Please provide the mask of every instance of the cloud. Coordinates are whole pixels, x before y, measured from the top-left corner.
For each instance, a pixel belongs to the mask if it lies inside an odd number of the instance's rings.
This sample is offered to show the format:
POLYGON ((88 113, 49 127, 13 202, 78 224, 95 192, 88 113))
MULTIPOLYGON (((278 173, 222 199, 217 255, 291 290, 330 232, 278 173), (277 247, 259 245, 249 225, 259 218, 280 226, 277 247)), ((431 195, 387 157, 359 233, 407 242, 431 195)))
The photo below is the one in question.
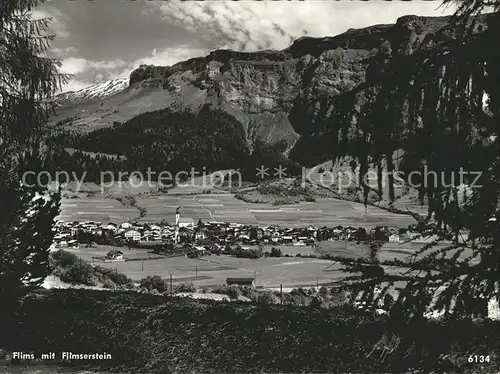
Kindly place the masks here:
POLYGON ((35 19, 46 18, 52 18, 48 28, 49 33, 55 34, 57 39, 63 39, 67 38, 71 35, 69 31, 69 20, 59 9, 54 6, 50 5, 46 3, 41 3, 38 7, 34 9, 30 12, 32 17, 35 19))
POLYGON ((198 34, 214 44, 216 48, 228 48, 245 51, 252 51, 262 49, 283 49, 290 45, 293 40, 305 35, 317 37, 338 35, 350 28, 359 28, 376 24, 393 23, 400 17, 407 14, 430 15, 438 16, 452 13, 454 8, 441 8, 434 2, 336 2, 332 1, 276 2, 224 2, 159 2, 147 3, 163 12, 164 21, 179 24, 198 34))
POLYGON ((68 46, 70 47, 62 48, 51 48, 49 52, 55 57, 60 58, 69 57, 67 56, 78 54, 79 50, 79 49, 73 46, 68 46))
POLYGON ((62 87, 61 92, 77 91, 87 87, 93 84, 92 82, 87 81, 83 81, 72 79, 67 84, 62 87))
POLYGON ((215 2, 207 3, 203 2, 191 3, 164 2, 150 4, 159 8, 165 21, 182 25, 189 30, 196 33, 201 37, 212 43, 217 48, 228 48, 245 51, 268 48, 284 47, 290 43, 293 37, 293 33, 283 29, 279 23, 273 20, 272 14, 266 14, 267 7, 259 7, 260 3, 237 3, 215 2))
POLYGON ((160 65, 167 66, 173 65, 179 62, 195 57, 203 56, 208 54, 210 50, 202 49, 194 49, 188 46, 180 46, 172 48, 166 48, 160 51, 157 49, 153 49, 151 56, 139 59, 133 63, 138 66, 142 64, 160 65))
POLYGON ((182 61, 184 61, 194 57, 199 57, 208 55, 210 51, 207 49, 197 49, 186 45, 187 46, 182 46, 160 49, 154 49, 150 56, 138 59, 130 63, 125 67, 116 71, 111 74, 108 79, 114 79, 128 77, 132 71, 136 69, 142 64, 149 65, 170 66, 182 61))
POLYGON ((61 73, 66 74, 70 74, 74 75, 79 74, 86 72, 90 70, 97 70, 101 71, 105 70, 114 71, 118 69, 128 65, 124 60, 118 59, 107 61, 104 60, 100 61, 94 61, 76 57, 67 57, 62 60, 62 65, 60 69, 59 69, 61 73))
POLYGON ((88 65, 91 69, 106 70, 115 70, 122 67, 126 66, 127 64, 128 63, 121 59, 114 59, 116 60, 111 60, 105 61, 107 60, 97 61, 88 61, 88 65))
POLYGON ((74 57, 70 57, 62 60, 62 65, 59 69, 60 73, 67 74, 71 74, 73 75, 85 72, 88 68, 88 62, 86 59, 74 57))

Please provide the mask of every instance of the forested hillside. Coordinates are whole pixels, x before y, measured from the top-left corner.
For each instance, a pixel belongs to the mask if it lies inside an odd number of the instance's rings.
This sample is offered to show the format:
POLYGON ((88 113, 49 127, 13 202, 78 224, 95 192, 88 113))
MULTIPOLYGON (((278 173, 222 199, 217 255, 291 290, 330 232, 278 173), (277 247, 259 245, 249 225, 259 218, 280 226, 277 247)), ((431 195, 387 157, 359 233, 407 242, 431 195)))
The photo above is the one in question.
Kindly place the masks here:
MULTIPOLYGON (((196 114, 188 111, 177 112, 167 109, 144 113, 122 124, 85 134, 63 132, 56 133, 52 140, 58 150, 50 162, 52 170, 63 170, 81 176, 86 170, 88 181, 98 181, 100 173, 107 171, 116 175, 120 171, 139 171, 145 174, 149 168, 157 173, 167 171, 174 174, 181 171, 190 173, 193 168, 197 173, 226 169, 238 169, 248 181, 256 178, 255 168, 263 164, 270 168, 281 164, 291 171, 300 169, 284 156, 287 145, 284 141, 268 144, 260 139, 256 139, 252 148, 248 147, 244 129, 233 116, 210 106, 205 106, 196 114), (64 148, 71 147, 77 150, 70 155, 64 148), (93 152, 97 155, 91 158, 86 152, 93 152), (104 154, 119 155, 124 157, 109 157, 104 154)), ((152 175, 151 179, 156 179, 158 175, 152 175)))

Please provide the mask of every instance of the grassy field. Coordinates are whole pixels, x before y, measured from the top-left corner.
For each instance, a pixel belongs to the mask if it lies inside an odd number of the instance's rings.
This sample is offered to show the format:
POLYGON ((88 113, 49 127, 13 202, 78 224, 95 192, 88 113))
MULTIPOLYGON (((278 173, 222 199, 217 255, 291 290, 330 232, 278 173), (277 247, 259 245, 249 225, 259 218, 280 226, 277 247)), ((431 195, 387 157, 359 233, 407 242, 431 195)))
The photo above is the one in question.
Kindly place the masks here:
MULTIPOLYGON (((297 257, 298 253, 302 256, 315 255, 319 257, 323 255, 340 256, 347 258, 369 258, 370 251, 369 244, 343 241, 323 241, 317 243, 316 248, 308 246, 274 246, 281 250, 283 254, 291 257, 250 259, 238 258, 226 255, 213 255, 195 259, 182 256, 159 258, 147 249, 121 248, 127 258, 137 260, 122 262, 104 262, 97 258, 102 258, 106 253, 116 247, 102 246, 94 248, 66 249, 84 260, 107 268, 114 269, 136 281, 149 276, 157 275, 165 279, 172 277, 174 284, 190 282, 197 286, 211 286, 225 284, 228 277, 255 277, 257 286, 265 288, 275 288, 281 285, 286 288, 313 286, 325 284, 330 284, 343 278, 346 274, 341 271, 341 265, 333 261, 316 258, 297 257)), ((382 261, 398 260, 403 261, 409 261, 411 255, 421 248, 424 244, 400 243, 387 243, 378 251, 378 258, 382 261)), ((406 269, 392 266, 384 266, 389 273, 396 273, 406 269)), ((459 257, 463 258, 471 255, 471 251, 467 250, 459 257)), ((439 250, 450 244, 441 244, 436 246, 434 250, 439 250)), ((273 245, 266 245, 263 249, 269 253, 273 245)))
MULTIPOLYGON (((283 253, 294 257, 248 259, 238 258, 226 255, 213 256, 207 256, 197 259, 192 259, 182 256, 140 261, 115 262, 105 263, 93 257, 101 257, 113 247, 101 246, 97 248, 67 249, 85 260, 124 274, 134 280, 139 280, 148 276, 158 275, 165 279, 172 277, 174 283, 191 282, 197 286, 209 286, 225 284, 228 277, 255 277, 257 286, 266 288, 285 287, 313 286, 332 283, 341 279, 346 275, 341 270, 341 265, 332 261, 315 258, 295 257, 299 253, 303 255, 318 255, 325 254, 350 258, 369 258, 369 246, 363 243, 347 242, 324 241, 318 243, 318 249, 307 246, 302 247, 288 246, 277 246, 283 253)), ((415 252, 421 245, 387 243, 379 252, 379 260, 407 260, 409 255, 415 252)), ((146 258, 153 255, 145 249, 128 249, 123 249, 126 258, 135 259, 146 258)), ((403 270, 396 267, 387 267, 388 271, 395 272, 403 270)), ((272 246, 265 246, 263 250, 270 251, 272 246)))
MULTIPOLYGON (((334 199, 319 199, 315 202, 302 202, 297 204, 282 206, 274 206, 270 204, 257 204, 247 203, 237 199, 231 194, 172 195, 168 194, 156 195, 136 196, 137 206, 146 209, 146 216, 140 220, 144 222, 160 222, 163 218, 170 222, 174 222, 176 209, 180 206, 182 216, 192 218, 196 221, 200 218, 205 221, 221 221, 257 225, 277 225, 289 227, 304 227, 309 225, 322 226, 335 226, 339 225, 350 226, 362 226, 368 228, 383 225, 402 227, 415 223, 411 216, 392 213, 381 209, 369 206, 366 211, 363 205, 358 203, 334 199)), ((60 219, 67 221, 75 220, 122 221, 139 217, 139 211, 133 207, 124 207, 118 201, 97 196, 89 197, 83 196, 77 199, 63 199, 60 219)))
POLYGON ((97 197, 87 197, 83 196, 77 199, 71 199, 63 198, 61 204, 61 213, 56 219, 66 221, 98 221, 106 223, 110 221, 115 222, 123 222, 138 217, 139 213, 137 209, 133 207, 124 207, 119 201, 112 199, 108 199, 97 197))
MULTIPOLYGON (((198 286, 208 286, 225 284, 228 277, 256 277, 256 285, 264 287, 279 287, 282 283, 283 287, 306 286, 314 286, 318 283, 329 283, 343 276, 341 272, 332 272, 332 261, 312 258, 283 257, 279 258, 244 259, 225 255, 217 256, 205 256, 199 259, 191 259, 183 256, 160 259, 139 261, 115 262, 107 263, 97 260, 93 260, 92 257, 101 256, 107 252, 108 247, 74 250, 67 250, 85 260, 107 268, 114 269, 134 280, 139 280, 148 276, 158 275, 167 280, 172 275, 173 283, 190 282, 198 286)), ((126 257, 133 258, 146 257, 152 255, 145 250, 133 249, 123 249, 126 257)))

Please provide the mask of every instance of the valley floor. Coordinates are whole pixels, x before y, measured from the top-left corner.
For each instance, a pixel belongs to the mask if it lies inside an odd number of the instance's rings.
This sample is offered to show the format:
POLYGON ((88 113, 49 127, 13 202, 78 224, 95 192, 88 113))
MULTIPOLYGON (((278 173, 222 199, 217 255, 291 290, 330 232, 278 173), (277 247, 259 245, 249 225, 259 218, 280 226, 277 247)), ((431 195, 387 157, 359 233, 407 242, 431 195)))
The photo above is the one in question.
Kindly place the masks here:
MULTIPOLYGON (((236 199, 233 194, 215 194, 175 195, 166 194, 162 195, 148 195, 135 197, 137 206, 145 209, 146 215, 139 220, 143 222, 159 222, 163 219, 174 223, 176 210, 180 205, 183 217, 190 218, 194 220, 231 222, 244 224, 261 225, 275 225, 287 227, 307 227, 308 225, 333 227, 338 225, 370 228, 380 225, 395 227, 405 227, 416 222, 410 215, 393 213, 380 208, 368 206, 366 210, 363 204, 331 198, 319 199, 315 202, 303 202, 296 204, 277 206, 270 204, 257 204, 249 203, 236 199)), ((80 221, 121 222, 138 218, 139 214, 137 209, 131 206, 124 206, 117 200, 96 195, 90 197, 80 194, 79 198, 62 198, 61 213, 57 219, 67 221, 80 221)))

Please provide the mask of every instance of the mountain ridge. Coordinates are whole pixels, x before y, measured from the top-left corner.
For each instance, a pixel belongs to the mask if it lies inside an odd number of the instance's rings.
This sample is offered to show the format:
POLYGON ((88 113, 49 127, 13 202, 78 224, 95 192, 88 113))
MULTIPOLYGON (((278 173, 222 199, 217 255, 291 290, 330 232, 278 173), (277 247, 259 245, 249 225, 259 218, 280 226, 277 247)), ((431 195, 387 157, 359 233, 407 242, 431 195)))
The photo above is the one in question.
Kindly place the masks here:
POLYGON ((68 91, 60 93, 56 96, 56 100, 60 106, 68 105, 72 105, 94 100, 99 100, 111 96, 124 90, 129 86, 129 78, 119 78, 117 79, 109 80, 91 85, 88 86, 79 90, 68 91))
MULTIPOLYGON (((418 49, 454 37, 449 27, 449 17, 422 17, 409 15, 399 18, 395 24, 370 26, 362 29, 352 29, 333 37, 303 37, 296 40, 288 47, 280 51, 270 50, 251 52, 241 52, 230 50, 217 50, 204 57, 197 57, 168 66, 141 65, 130 74, 128 87, 97 100, 89 94, 90 101, 81 101, 61 107, 55 122, 70 117, 70 128, 85 131, 90 131, 126 122, 143 113, 166 109, 172 111, 197 113, 205 106, 211 106, 231 116, 244 133, 248 148, 252 150, 257 139, 271 145, 280 142, 286 142, 285 154, 292 154, 299 162, 311 164, 323 162, 330 156, 325 150, 331 147, 328 131, 331 121, 331 114, 335 109, 335 99, 360 87, 384 68, 379 60, 387 60, 392 54, 411 55, 418 49)), ((362 94, 353 105, 361 109, 364 99, 362 94)))

